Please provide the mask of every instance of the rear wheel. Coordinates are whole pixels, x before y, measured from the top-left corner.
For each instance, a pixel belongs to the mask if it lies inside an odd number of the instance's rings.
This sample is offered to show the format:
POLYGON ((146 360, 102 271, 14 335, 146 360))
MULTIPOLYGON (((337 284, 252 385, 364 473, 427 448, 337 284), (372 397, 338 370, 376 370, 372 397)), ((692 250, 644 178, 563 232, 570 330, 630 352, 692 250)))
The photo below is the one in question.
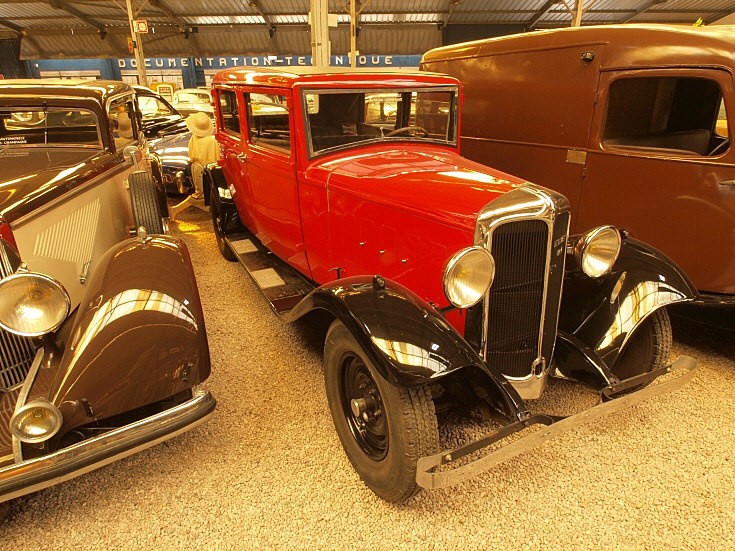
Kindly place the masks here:
POLYGON ((221 206, 218 201, 216 188, 212 188, 210 192, 210 212, 213 224, 214 233, 219 251, 226 260, 231 261, 237 260, 236 256, 228 244, 225 239, 224 224, 222 215, 221 206))
POLYGON ((143 226, 149 234, 161 234, 165 233, 163 223, 156 184, 152 176, 146 172, 134 172, 129 177, 128 182, 131 198, 133 213, 133 217, 136 229, 143 226))
POLYGON ((670 320, 667 311, 663 308, 659 308, 649 316, 636 330, 626 345, 613 370, 614 374, 621 379, 626 379, 640 374, 649 372, 664 366, 668 360, 671 351, 672 341, 672 333, 670 320))
POLYGON ((326 390, 331 413, 337 433, 349 460, 368 487, 380 497, 391 502, 401 502, 415 495, 420 489, 416 483, 416 463, 419 458, 435 453, 439 448, 437 420, 431 394, 426 387, 402 388, 391 385, 374 368, 349 330, 339 321, 335 321, 329 329, 326 340, 324 361, 326 390))

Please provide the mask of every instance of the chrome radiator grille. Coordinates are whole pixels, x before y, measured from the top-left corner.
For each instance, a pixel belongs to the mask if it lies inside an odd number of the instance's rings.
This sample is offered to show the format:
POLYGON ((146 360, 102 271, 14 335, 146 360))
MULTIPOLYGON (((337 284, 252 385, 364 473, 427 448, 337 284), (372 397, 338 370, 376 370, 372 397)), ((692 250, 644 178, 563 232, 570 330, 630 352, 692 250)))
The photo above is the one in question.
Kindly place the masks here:
POLYGON ((485 305, 486 333, 485 357, 488 364, 493 365, 509 377, 526 377, 531 373, 535 362, 541 353, 540 333, 544 317, 544 306, 549 244, 549 227, 546 221, 538 219, 505 222, 495 229, 492 236, 491 249, 496 265, 496 275, 485 305))
MULTIPOLYGON (((0 329, 0 389, 7 389, 12 388, 22 383, 27 375, 34 358, 35 352, 35 347, 32 339, 15 335, 0 329)), ((0 260, 0 278, 7 276, 8 268, 0 260)))

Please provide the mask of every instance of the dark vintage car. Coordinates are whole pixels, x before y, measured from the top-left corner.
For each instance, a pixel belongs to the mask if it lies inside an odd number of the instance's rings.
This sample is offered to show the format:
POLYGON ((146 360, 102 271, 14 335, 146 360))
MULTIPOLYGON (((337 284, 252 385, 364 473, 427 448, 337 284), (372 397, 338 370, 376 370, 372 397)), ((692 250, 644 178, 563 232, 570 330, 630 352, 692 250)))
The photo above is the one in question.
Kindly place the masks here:
POLYGON ((0 503, 82 474, 172 437, 207 419, 216 404, 211 395, 196 388, 211 372, 204 320, 189 254, 182 241, 166 235, 167 210, 156 157, 149 158, 141 130, 133 88, 121 83, 48 80, 5 81, 0 86, 0 387, 0 503))
POLYGON ((665 306, 694 299, 698 295, 687 277, 660 252, 607 224, 578 235, 569 235, 570 205, 564 196, 459 156, 460 85, 456 79, 437 74, 359 70, 291 68, 287 71, 238 69, 221 72, 213 79, 221 160, 208 168, 205 179, 218 246, 227 260, 240 259, 279 315, 289 321, 320 314, 332 323, 326 335, 324 361, 327 397, 337 432, 351 463, 369 487, 386 500, 403 501, 419 490, 455 484, 556 434, 657 393, 679 387, 693 375, 696 362, 683 356, 672 365, 682 367, 682 376, 646 385, 670 370, 671 329, 665 306), (607 402, 568 418, 532 413, 524 400, 540 398, 550 376, 572 379, 596 389, 607 402), (465 411, 474 407, 502 423, 501 429, 458 449, 440 451, 436 411, 465 411), (466 457, 534 424, 544 426, 480 458, 466 457))
POLYGON ((151 89, 141 86, 134 86, 142 118, 141 122, 144 134, 148 140, 151 151, 157 155, 160 161, 163 179, 167 193, 172 194, 188 194, 194 189, 188 152, 188 145, 191 135, 185 124, 185 117, 180 113, 162 96, 151 89))
MULTIPOLYGON (((462 80, 465 100, 462 124, 462 154, 469 158, 531 180, 538 180, 569 198, 573 213, 572 231, 583 232, 603 223, 612 223, 660 249, 682 267, 700 292, 698 305, 735 305, 735 149, 729 120, 735 112, 734 60, 735 26, 696 27, 647 24, 574 28, 528 33, 444 47, 426 53, 421 61, 424 70, 444 72, 462 80)), ((735 319, 735 310, 727 308, 730 317, 735 319)))

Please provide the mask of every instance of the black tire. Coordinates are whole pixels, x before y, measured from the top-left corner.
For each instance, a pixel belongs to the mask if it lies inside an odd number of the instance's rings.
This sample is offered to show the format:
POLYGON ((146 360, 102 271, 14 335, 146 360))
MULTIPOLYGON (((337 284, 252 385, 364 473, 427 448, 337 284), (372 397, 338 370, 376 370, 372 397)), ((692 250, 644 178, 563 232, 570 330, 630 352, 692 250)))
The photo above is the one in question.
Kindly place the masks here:
POLYGON ((667 311, 663 308, 659 308, 650 315, 636 330, 627 343, 613 370, 614 374, 622 380, 663 367, 667 362, 670 355, 672 343, 672 333, 670 320, 667 311))
POLYGON ((129 177, 128 182, 131 198, 133 213, 133 217, 136 229, 143 226, 149 234, 165 234, 161 213, 156 184, 152 176, 146 172, 134 172, 129 177))
POLYGON ((353 336, 340 320, 336 320, 330 327, 326 337, 324 361, 326 391, 330 409, 336 430, 348 458, 366 485, 381 498, 391 502, 401 502, 415 495, 421 489, 416 483, 416 463, 419 458, 436 453, 439 448, 439 437, 434 405, 429 389, 425 387, 401 388, 388 383, 374 368, 353 336), (352 399, 368 399, 372 404, 360 415, 356 415, 351 408, 352 399))
POLYGON ((237 259, 235 254, 231 249, 225 239, 225 234, 223 226, 223 222, 221 212, 221 208, 216 195, 216 188, 212 188, 210 191, 210 209, 209 207, 213 225, 214 233, 219 251, 224 258, 229 261, 236 261, 237 259))

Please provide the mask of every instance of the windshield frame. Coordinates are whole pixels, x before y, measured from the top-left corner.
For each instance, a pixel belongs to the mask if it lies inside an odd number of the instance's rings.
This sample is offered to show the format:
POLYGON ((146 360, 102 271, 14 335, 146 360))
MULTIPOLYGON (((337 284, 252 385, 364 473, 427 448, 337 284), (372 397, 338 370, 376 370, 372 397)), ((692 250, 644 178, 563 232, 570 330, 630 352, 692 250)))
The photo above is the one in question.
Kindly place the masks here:
POLYGON ((11 103, 0 107, 0 112, 16 111, 31 112, 72 111, 85 111, 94 116, 97 136, 97 144, 85 143, 50 143, 46 142, 42 143, 0 143, 0 148, 13 147, 56 148, 71 148, 75 149, 82 148, 87 149, 102 150, 105 148, 105 144, 101 127, 101 121, 98 111, 88 106, 76 106, 52 104, 48 105, 44 104, 40 105, 36 104, 31 105, 11 103))
POLYGON ((309 87, 303 87, 300 91, 300 97, 303 129, 306 140, 307 156, 309 160, 336 152, 362 146, 383 143, 403 143, 408 142, 422 144, 430 144, 458 148, 460 86, 456 85, 439 85, 423 84, 418 86, 360 87, 331 88, 309 87), (308 109, 307 94, 334 94, 357 93, 399 93, 428 92, 453 92, 452 104, 449 115, 448 129, 452 136, 452 140, 423 138, 417 138, 413 136, 381 136, 335 146, 314 152, 308 109))

